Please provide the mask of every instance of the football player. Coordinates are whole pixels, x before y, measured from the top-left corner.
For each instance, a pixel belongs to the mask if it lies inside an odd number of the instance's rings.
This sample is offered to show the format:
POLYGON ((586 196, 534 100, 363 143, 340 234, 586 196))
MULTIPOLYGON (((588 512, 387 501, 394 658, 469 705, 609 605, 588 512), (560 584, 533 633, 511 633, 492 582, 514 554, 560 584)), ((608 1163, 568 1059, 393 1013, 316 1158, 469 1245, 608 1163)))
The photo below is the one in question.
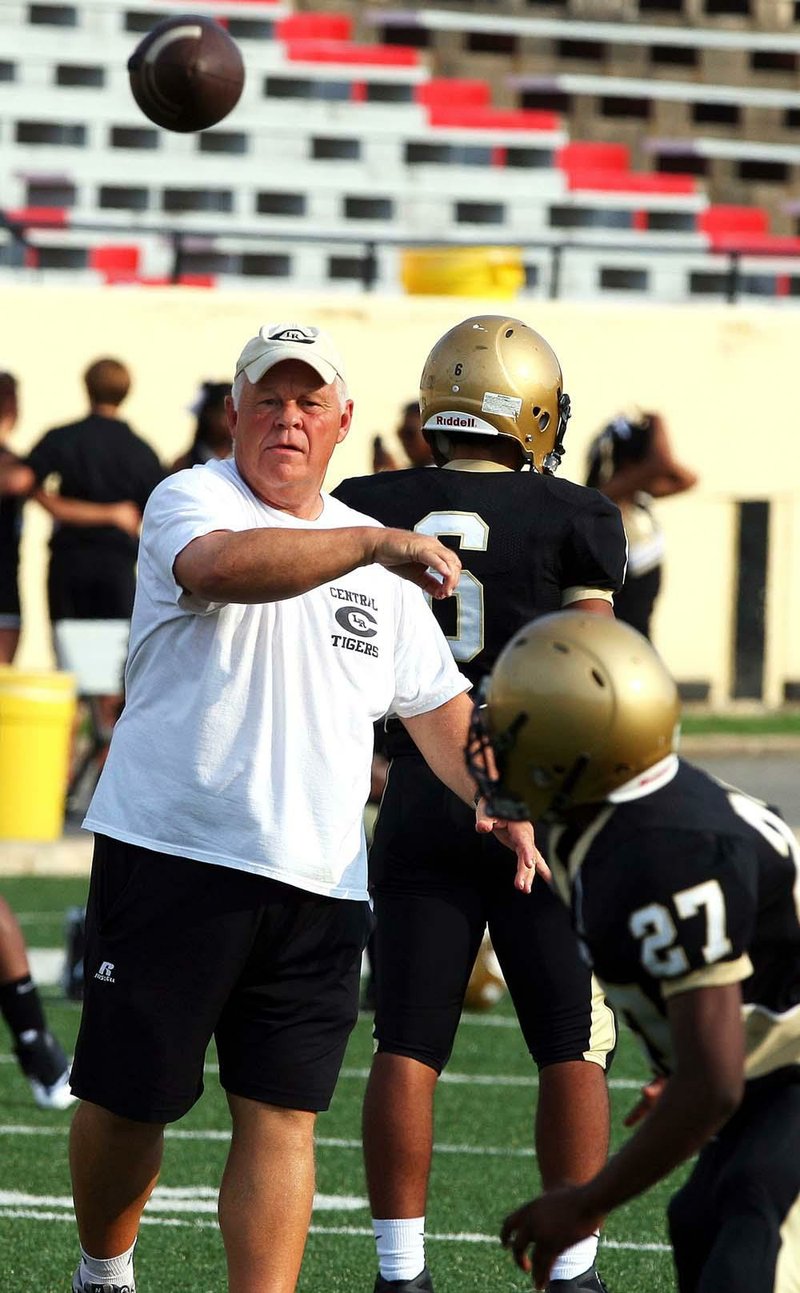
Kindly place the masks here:
MULTIPOLYGON (((424 1232, 436 1082, 450 1055, 473 966, 487 926, 528 1047, 540 1071, 535 1145, 543 1178, 549 1186, 591 1178, 607 1158, 608 1110, 605 1067, 614 1043, 614 1019, 582 961, 566 913, 545 883, 529 898, 513 888, 513 873, 490 837, 476 834, 472 815, 448 792, 442 793, 413 743, 389 719, 386 742, 391 764, 369 859, 376 916, 375 1033, 378 1043, 363 1107, 365 1160, 379 1265, 374 1293, 431 1293, 433 1282, 425 1261, 424 1232)), ((334 492, 343 502, 387 524, 434 535, 457 547, 463 568, 449 612, 435 610, 460 668, 475 683, 487 674, 510 635, 531 618, 567 605, 590 613, 593 620, 612 615, 613 594, 624 578, 625 543, 619 510, 598 492, 556 478, 570 406, 557 357, 546 340, 522 321, 504 316, 479 316, 459 323, 436 343, 423 368, 420 397, 423 428, 438 465, 347 480, 334 492)), ((558 1292, 603 1289, 594 1267, 598 1239, 592 1234, 558 1259, 550 1287, 558 1292)))
POLYGON ((605 990, 644 1046, 655 1077, 628 1123, 641 1123, 632 1137, 591 1181, 543 1194, 505 1219, 501 1239, 540 1288, 560 1250, 590 1234, 611 1210, 642 1192, 700 1149, 694 1171, 669 1204, 668 1219, 680 1293, 796 1293, 800 1286, 800 953, 798 844, 777 810, 701 771, 676 755, 679 709, 677 688, 655 651, 637 631, 621 622, 554 613, 522 629, 502 652, 488 684, 485 706, 477 711, 469 758, 493 809, 536 818, 557 889, 571 907, 573 923, 605 990))

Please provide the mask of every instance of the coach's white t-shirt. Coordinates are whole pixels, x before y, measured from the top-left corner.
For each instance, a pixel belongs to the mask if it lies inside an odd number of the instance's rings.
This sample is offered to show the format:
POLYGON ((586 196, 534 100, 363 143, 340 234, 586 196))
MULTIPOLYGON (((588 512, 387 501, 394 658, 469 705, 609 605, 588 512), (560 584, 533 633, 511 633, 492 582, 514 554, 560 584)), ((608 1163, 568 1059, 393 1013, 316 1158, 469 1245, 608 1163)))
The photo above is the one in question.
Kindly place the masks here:
POLYGON ((145 510, 126 679, 126 703, 84 824, 87 829, 154 850, 259 873, 316 893, 351 899, 366 898, 366 855, 362 819, 369 788, 374 721, 391 711, 405 718, 432 710, 468 688, 420 589, 377 565, 366 566, 299 596, 264 605, 216 604, 183 592, 172 571, 176 556, 194 539, 215 530, 241 531, 253 528, 332 529, 375 522, 325 494, 322 515, 315 521, 301 520, 262 504, 242 480, 232 458, 177 473, 156 488, 145 510))

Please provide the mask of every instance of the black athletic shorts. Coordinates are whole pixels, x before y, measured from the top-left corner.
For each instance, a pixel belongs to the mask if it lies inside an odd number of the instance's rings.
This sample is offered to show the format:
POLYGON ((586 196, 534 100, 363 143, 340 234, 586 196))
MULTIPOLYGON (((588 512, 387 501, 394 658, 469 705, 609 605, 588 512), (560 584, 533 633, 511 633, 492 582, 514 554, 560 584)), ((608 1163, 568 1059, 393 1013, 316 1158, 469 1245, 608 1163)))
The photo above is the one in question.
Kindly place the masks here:
POLYGON ((166 855, 97 835, 87 910, 83 1010, 72 1072, 72 1089, 77 1096, 137 1122, 172 1122, 186 1113, 202 1093, 204 1060, 210 1040, 215 1037, 221 1085, 231 1094, 291 1109, 319 1111, 329 1106, 350 1032, 357 1017, 361 954, 372 922, 369 904, 319 896, 263 877, 225 867, 166 855))
POLYGON ((131 617, 136 588, 135 557, 115 549, 94 548, 70 548, 52 552, 48 572, 48 604, 51 623, 63 619, 127 619, 131 617))
POLYGON ((725 1126, 701 1151, 690 1178, 672 1199, 667 1212, 680 1293, 797 1293, 800 1262, 800 1067, 794 1066, 748 1083, 742 1104, 725 1126))
POLYGON ((513 887, 516 864, 513 854, 492 837, 476 834, 474 813, 441 784, 419 755, 403 755, 393 759, 376 826, 370 857, 371 883, 375 907, 375 1032, 379 1050, 410 1057, 440 1071, 449 1059, 472 967, 487 925, 528 1047, 539 1068, 559 1062, 587 1059, 607 1067, 616 1039, 614 1016, 581 956, 567 909, 540 877, 528 896, 513 887))

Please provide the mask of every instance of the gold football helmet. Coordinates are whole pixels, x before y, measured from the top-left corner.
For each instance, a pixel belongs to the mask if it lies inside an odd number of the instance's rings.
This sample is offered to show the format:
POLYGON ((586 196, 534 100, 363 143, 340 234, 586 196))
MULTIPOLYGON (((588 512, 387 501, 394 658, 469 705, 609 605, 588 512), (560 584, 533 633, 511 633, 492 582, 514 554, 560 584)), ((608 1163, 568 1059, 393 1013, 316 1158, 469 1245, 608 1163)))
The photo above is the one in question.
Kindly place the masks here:
POLYGON ((448 459, 447 435, 507 436, 520 446, 520 467, 527 463, 540 472, 551 474, 557 470, 563 453, 563 440, 570 413, 570 398, 564 393, 561 367, 555 353, 543 337, 519 319, 498 315, 485 315, 468 318, 451 329, 437 342, 427 359, 421 376, 420 403, 423 430, 439 462, 448 459))
POLYGON ((498 816, 537 819, 547 812, 604 799, 609 793, 676 750, 679 727, 679 699, 676 685, 648 640, 624 622, 589 613, 565 610, 540 618, 518 631, 498 658, 475 714, 468 750, 470 770, 498 816))

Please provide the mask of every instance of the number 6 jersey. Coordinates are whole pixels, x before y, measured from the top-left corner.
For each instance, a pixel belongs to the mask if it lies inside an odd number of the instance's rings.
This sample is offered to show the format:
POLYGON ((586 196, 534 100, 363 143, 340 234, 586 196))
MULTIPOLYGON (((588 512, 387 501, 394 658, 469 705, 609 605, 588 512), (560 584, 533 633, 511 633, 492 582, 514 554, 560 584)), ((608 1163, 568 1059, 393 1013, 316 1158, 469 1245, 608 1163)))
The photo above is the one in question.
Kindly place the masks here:
POLYGON ((746 1076, 751 1079, 800 1062, 800 851, 795 837, 777 811, 672 755, 611 795, 605 804, 575 811, 568 823, 550 823, 544 845, 560 895, 571 904, 575 926, 607 995, 642 1042, 657 1072, 668 1073, 672 1069, 666 1006, 672 995, 696 988, 741 982, 747 1055, 746 1076))
POLYGON ((596 490, 530 471, 513 471, 498 464, 477 459, 452 461, 444 466, 409 469, 346 480, 333 491, 335 497, 386 525, 434 535, 455 548, 464 567, 454 597, 434 604, 434 612, 461 669, 474 683, 488 673, 506 642, 525 622, 583 598, 610 597, 621 587, 625 574, 626 543, 619 509, 596 490))

